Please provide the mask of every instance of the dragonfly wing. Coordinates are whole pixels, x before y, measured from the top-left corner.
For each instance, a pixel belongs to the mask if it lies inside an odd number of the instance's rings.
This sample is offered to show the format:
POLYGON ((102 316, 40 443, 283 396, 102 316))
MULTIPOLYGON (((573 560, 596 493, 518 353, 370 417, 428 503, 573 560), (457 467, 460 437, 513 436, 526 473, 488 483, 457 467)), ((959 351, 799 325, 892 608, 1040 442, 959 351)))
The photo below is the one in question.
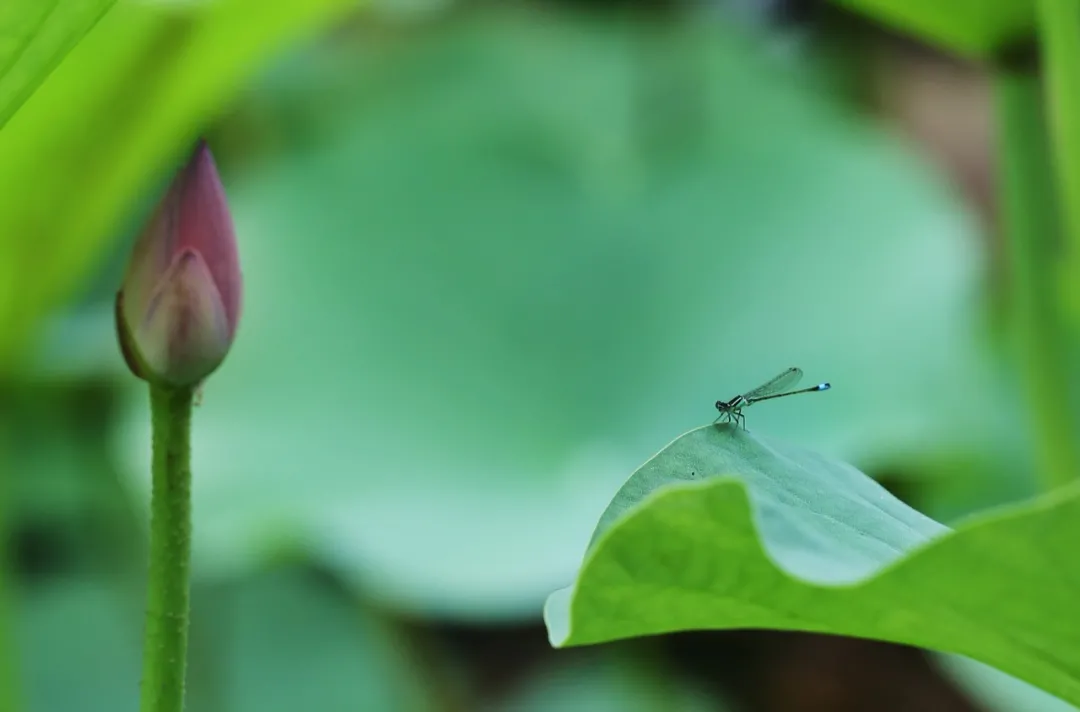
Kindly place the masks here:
POLYGON ((803 374, 802 369, 795 367, 791 367, 762 385, 742 395, 750 400, 776 394, 794 387, 800 380, 803 374))

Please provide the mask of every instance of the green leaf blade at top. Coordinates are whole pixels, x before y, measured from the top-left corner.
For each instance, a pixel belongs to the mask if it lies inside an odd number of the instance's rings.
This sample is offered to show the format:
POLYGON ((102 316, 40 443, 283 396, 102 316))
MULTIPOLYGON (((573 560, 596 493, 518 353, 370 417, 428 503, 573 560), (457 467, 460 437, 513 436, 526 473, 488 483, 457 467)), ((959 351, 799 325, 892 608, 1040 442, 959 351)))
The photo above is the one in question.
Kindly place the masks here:
POLYGON ((985 59, 1035 33, 1035 9, 1032 0, 996 0, 989 2, 982 0, 832 0, 834 4, 867 16, 878 22, 899 32, 909 34, 925 42, 966 57, 985 59))

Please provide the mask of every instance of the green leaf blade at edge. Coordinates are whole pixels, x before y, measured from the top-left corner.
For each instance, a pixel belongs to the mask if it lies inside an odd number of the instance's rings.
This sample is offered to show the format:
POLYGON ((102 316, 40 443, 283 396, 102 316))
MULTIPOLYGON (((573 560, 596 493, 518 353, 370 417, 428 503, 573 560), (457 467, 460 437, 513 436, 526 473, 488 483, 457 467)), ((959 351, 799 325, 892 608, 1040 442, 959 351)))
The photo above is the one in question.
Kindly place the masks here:
POLYGON ((824 633, 894 642, 963 655, 1000 669, 1074 704, 1080 702, 1080 623, 1074 615, 1069 582, 1080 582, 1080 566, 1067 555, 1071 531, 1080 528, 1080 489, 1071 486, 1030 504, 978 516, 958 529, 918 545, 862 580, 837 585, 813 583, 792 575, 770 557, 753 521, 751 494, 743 481, 717 477, 706 482, 667 486, 653 494, 603 532, 590 551, 574 586, 552 593, 543 613, 553 647, 587 645, 632 637, 701 629, 772 629, 824 633), (735 556, 726 542, 727 557, 663 524, 688 515, 715 528, 709 532, 742 544, 735 556), (705 568, 715 571, 735 570, 726 588, 692 590, 679 584, 680 571, 705 568))
POLYGON ((869 18, 873 21, 970 59, 986 59, 1011 44, 1035 33, 1035 9, 1032 0, 1002 0, 996 3, 986 3, 978 0, 831 0, 832 4, 869 18))
POLYGON ((24 0, 9 6, 0 20, 0 36, 7 40, 0 52, 0 130, 18 109, 37 89, 80 41, 115 4, 118 0, 93 0, 78 3, 46 2, 39 0, 24 0))

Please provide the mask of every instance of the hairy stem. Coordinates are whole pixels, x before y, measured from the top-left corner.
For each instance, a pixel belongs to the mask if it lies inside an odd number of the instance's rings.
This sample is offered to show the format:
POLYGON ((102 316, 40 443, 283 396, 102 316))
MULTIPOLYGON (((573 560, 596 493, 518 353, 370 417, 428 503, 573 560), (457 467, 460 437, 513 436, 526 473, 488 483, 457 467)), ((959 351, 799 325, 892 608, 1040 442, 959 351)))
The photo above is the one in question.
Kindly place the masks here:
POLYGON ((168 389, 151 385, 151 400, 153 444, 150 550, 141 706, 141 712, 183 712, 189 611, 191 515, 190 428, 193 393, 191 389, 168 389))

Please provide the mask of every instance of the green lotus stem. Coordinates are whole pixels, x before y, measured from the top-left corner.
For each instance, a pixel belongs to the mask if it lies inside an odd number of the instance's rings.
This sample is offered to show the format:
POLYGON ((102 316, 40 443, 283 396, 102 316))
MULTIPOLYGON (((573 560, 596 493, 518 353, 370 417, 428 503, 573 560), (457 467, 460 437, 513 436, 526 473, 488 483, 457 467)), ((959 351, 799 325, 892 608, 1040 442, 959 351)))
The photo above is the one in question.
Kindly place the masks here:
POLYGON ((1017 351, 1033 417, 1036 449, 1044 488, 1051 489, 1069 482, 1080 474, 1080 456, 1074 436, 1075 421, 1066 396, 1071 376, 1066 357, 1067 330, 1062 300, 1050 278, 1061 265, 1057 241, 1059 233, 1058 204, 1050 157, 1051 151, 1038 73, 1029 67, 1005 67, 997 70, 996 85, 1002 216, 1011 273, 1011 317, 1017 351))
POLYGON ((192 388, 174 388, 150 385, 153 443, 150 549, 141 705, 141 712, 182 712, 184 703, 186 661, 189 620, 191 526, 190 426, 194 392, 192 388))
MULTIPOLYGON (((11 588, 12 563, 6 554, 0 554, 0 712, 14 712, 22 708, 16 649, 14 641, 13 607, 14 603, 11 588)), ((11 479, 14 475, 13 468, 4 466, 10 464, 10 421, 0 412, 0 479, 0 521, 0 541, 7 541, 10 534, 11 479)))
POLYGON ((1062 220, 1064 249, 1062 261, 1054 275, 1061 279, 1072 324, 1080 322, 1080 217, 1080 13, 1076 0, 1038 0, 1036 4, 1041 55, 1047 99, 1047 114, 1052 144, 1052 165, 1057 182, 1056 188, 1062 220))

